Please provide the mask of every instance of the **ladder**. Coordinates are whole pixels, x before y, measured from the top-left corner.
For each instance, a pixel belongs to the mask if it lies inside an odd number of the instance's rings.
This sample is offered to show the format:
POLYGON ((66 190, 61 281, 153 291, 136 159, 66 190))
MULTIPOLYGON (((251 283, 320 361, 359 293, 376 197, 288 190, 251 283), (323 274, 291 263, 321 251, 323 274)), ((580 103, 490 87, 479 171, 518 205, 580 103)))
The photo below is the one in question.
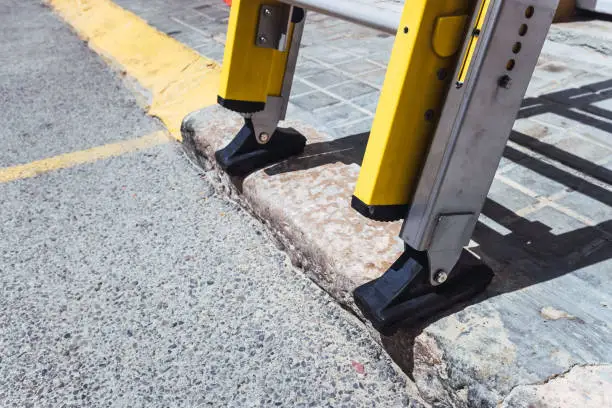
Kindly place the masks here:
POLYGON ((365 217, 380 221, 404 220, 400 235, 405 243, 405 252, 381 277, 356 289, 354 294, 355 302, 377 329, 385 330, 423 320, 477 294, 486 288, 493 276, 491 269, 471 259, 464 249, 473 233, 555 13, 559 0, 413 0, 406 3, 401 14, 385 11, 364 2, 345 0, 234 0, 231 10, 218 103, 244 116, 244 126, 227 147, 215 153, 218 163, 230 175, 243 177, 254 171, 301 153, 307 140, 296 131, 279 128, 278 123, 285 118, 307 11, 312 10, 395 35, 395 42, 351 206, 365 217))

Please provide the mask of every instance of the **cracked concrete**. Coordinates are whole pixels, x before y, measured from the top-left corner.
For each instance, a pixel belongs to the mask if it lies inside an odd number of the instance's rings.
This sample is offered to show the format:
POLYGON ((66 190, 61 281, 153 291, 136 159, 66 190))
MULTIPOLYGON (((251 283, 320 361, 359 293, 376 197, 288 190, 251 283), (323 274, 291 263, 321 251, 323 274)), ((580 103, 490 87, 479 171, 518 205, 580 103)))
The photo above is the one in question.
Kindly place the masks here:
POLYGON ((608 407, 612 406, 612 392, 609 387, 612 380, 612 365, 575 365, 569 370, 561 374, 552 376, 541 383, 516 386, 503 401, 499 408, 521 408, 525 407, 554 408, 565 406, 569 407, 594 408, 608 407))
MULTIPOLYGON (((528 184, 519 191, 494 183, 484 215, 474 234, 475 250, 496 272, 496 277, 485 294, 422 325, 385 338, 370 328, 370 332, 392 357, 410 375, 423 398, 433 406, 472 407, 492 407, 502 403, 526 406, 528 400, 539 404, 544 391, 532 391, 528 384, 538 384, 577 365, 606 365, 612 360, 609 330, 612 318, 607 307, 611 298, 604 288, 612 281, 610 223, 604 210, 593 207, 584 216, 553 201, 561 201, 576 188, 601 200, 608 204, 611 179, 599 164, 609 161, 607 134, 585 129, 589 121, 568 126, 557 104, 562 96, 587 93, 589 98, 605 96, 606 75, 612 75, 612 65, 597 58, 602 55, 586 49, 548 41, 527 95, 534 100, 554 104, 553 114, 537 110, 539 122, 530 118, 530 98, 526 101, 527 111, 519 116, 507 153, 500 166, 499 177, 513 185, 528 184), (597 138, 599 145, 593 152, 606 154, 578 159, 582 146, 597 138), (590 62, 581 65, 567 58, 568 53, 590 62), (559 153, 562 145, 576 144, 571 153, 559 153), (538 204, 539 195, 530 191, 548 187, 538 204), (566 213, 587 223, 587 227, 566 217, 566 213), (573 142, 574 129, 585 134, 573 142), (547 177, 534 179, 530 172, 547 177), (542 81, 549 76, 555 81, 542 81)), ((364 219, 351 210, 349 202, 368 134, 358 134, 335 140, 320 127, 294 119, 283 124, 303 132, 309 141, 305 154, 242 179, 231 179, 216 170, 218 185, 268 226, 296 265, 347 308, 359 314, 353 303, 352 291, 361 284, 380 275, 403 249, 397 237, 400 223, 377 223, 364 219)), ((216 106, 190 115, 182 124, 186 150, 205 168, 215 170, 214 151, 225 145, 242 126, 242 117, 216 106)), ((604 394, 611 381, 586 377, 594 394, 604 394)))
MULTIPOLYGON (((570 287, 576 287, 578 281, 570 275, 548 282, 533 283, 529 289, 516 281, 532 275, 533 268, 543 268, 526 259, 516 261, 504 267, 491 257, 498 276, 485 295, 473 301, 473 305, 451 311, 449 315, 437 317, 422 327, 401 330, 393 336, 385 337, 370 329, 371 334, 381 343, 392 357, 413 379, 422 397, 433 405, 462 407, 495 406, 519 384, 535 383, 581 361, 609 361, 609 343, 601 330, 606 331, 604 322, 595 322, 580 311, 581 319, 558 319, 555 326, 547 326, 550 320, 541 315, 542 310, 561 310, 546 304, 554 304, 559 291, 571 295, 570 287), (560 333, 573 331, 579 335, 575 340, 560 333), (591 344, 584 344, 583 338, 600 339, 591 344), (532 310, 534 301, 543 306, 532 310)), ((350 158, 352 152, 339 142, 333 142, 332 156, 315 154, 326 137, 304 123, 288 121, 287 126, 299 128, 311 142, 310 149, 303 156, 254 174, 243 180, 233 180, 217 171, 217 187, 231 196, 267 225, 298 267, 341 303, 358 315, 350 294, 356 286, 386 269, 385 261, 393 260, 402 247, 385 244, 386 240, 396 237, 398 224, 373 223, 355 216, 348 205, 348 197, 358 170, 357 165, 350 158), (320 161, 316 167, 307 164, 320 161)), ((219 107, 213 107, 194 114, 185 120, 183 130, 186 149, 203 168, 218 170, 212 156, 215 150, 224 145, 243 124, 240 116, 226 111, 219 107)), ((504 247, 504 251, 517 251, 518 248, 504 247)), ((484 255, 490 257, 491 253, 485 250, 484 255)))
MULTIPOLYGON (((516 400, 517 407, 541 404, 539 393, 525 391, 576 366, 611 364, 609 292, 605 290, 612 282, 612 215, 610 119, 610 22, 590 21, 553 27, 494 184, 484 214, 474 234, 475 250, 496 272, 496 278, 487 292, 480 297, 424 324, 384 338, 370 331, 392 357, 411 376, 424 399, 438 407, 490 407, 516 400), (557 310, 575 318, 552 319, 557 310)), ((380 84, 392 38, 383 38, 360 29, 358 34, 343 23, 327 25, 325 17, 313 15, 307 28, 289 117, 300 119, 288 123, 309 138, 306 154, 241 180, 231 180, 216 170, 212 154, 231 139, 241 126, 241 118, 216 107, 193 114, 184 122, 183 131, 188 152, 216 178, 218 186, 266 224, 283 247, 307 275, 355 314, 351 293, 356 286, 380 275, 401 251, 401 243, 396 237, 400 225, 373 223, 358 216, 350 209, 349 202, 365 144, 369 120, 376 104, 376 92, 367 95, 368 109, 347 109, 364 100, 341 98, 342 83, 331 91, 315 81, 343 74, 347 57, 353 72, 346 85, 361 77, 364 88, 380 84)), ((217 41, 194 35, 194 46, 219 53, 223 22, 209 19, 203 32, 217 41)), ((602 382, 586 376, 594 395, 611 387, 604 375, 602 382)))

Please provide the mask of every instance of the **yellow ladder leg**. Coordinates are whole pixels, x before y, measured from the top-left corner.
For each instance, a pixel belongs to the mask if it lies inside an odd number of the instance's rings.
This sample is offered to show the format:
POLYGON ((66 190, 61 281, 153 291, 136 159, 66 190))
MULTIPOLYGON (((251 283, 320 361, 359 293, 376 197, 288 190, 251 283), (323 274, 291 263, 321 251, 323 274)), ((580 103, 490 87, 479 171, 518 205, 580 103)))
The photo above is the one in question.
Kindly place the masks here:
POLYGON ((306 14, 304 9, 273 0, 234 0, 230 16, 218 101, 220 105, 244 115, 244 125, 229 144, 215 154, 218 164, 231 176, 244 177, 255 171, 301 153, 306 145, 306 138, 294 130, 278 128, 279 122, 284 119, 287 110, 306 14))
POLYGON ((406 3, 392 53, 372 129, 352 203, 354 208, 368 218, 387 221, 403 218, 407 213, 413 192, 416 186, 443 105, 446 92, 456 66, 458 52, 464 41, 465 33, 474 4, 474 0, 414 0, 406 3))
MULTIPOLYGON (((252 113, 264 110, 268 96, 277 96, 281 95, 291 41, 291 32, 288 33, 287 48, 282 51, 271 47, 267 48, 258 43, 259 34, 258 29, 262 12, 262 7, 268 7, 275 12, 290 7, 278 1, 270 0, 261 1, 253 0, 234 0, 231 10, 226 42, 218 100, 222 106, 240 113, 252 113)), ((272 42, 272 38, 263 38, 263 43, 272 42)), ((295 24, 290 24, 290 32, 295 24)))

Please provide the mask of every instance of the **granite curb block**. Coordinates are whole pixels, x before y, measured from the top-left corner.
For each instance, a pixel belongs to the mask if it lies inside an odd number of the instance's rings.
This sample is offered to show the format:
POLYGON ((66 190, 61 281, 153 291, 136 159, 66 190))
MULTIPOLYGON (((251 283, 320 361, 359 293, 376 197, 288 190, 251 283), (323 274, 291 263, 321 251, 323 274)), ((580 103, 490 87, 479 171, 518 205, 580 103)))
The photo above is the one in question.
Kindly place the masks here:
MULTIPOLYGON (((540 386, 546 385, 546 394, 554 390, 557 382, 566 388, 568 380, 562 378, 575 367, 590 366, 602 368, 601 384, 577 383, 572 385, 578 390, 589 387, 592 391, 575 391, 585 398, 609 385, 610 379, 604 375, 610 364, 605 339, 588 347, 590 352, 573 355, 571 339, 553 349, 550 338, 559 336, 558 330, 583 330, 582 335, 592 335, 589 327, 571 327, 577 322, 564 318, 555 329, 547 329, 548 321, 535 312, 539 320, 527 325, 526 319, 534 319, 525 308, 535 297, 551 304, 556 296, 550 289, 574 285, 571 275, 538 284, 516 283, 532 272, 544 268, 518 248, 506 247, 513 261, 506 262, 484 250, 479 253, 495 269, 496 278, 486 294, 444 316, 439 316, 421 327, 401 330, 391 337, 382 336, 367 324, 369 331, 413 381, 423 399, 434 406, 448 407, 520 407, 541 400, 540 386)), ((266 225, 283 249, 287 251, 295 265, 348 309, 359 316, 359 312, 353 303, 352 292, 357 286, 382 274, 401 252, 402 244, 397 237, 401 223, 380 223, 366 220, 351 209, 349 202, 357 176, 367 135, 357 135, 347 140, 333 141, 307 124, 288 121, 283 126, 299 129, 310 141, 303 155, 251 175, 245 179, 231 179, 218 168, 213 153, 228 142, 243 124, 242 117, 217 106, 190 114, 183 123, 184 146, 188 156, 202 167, 223 193, 238 202, 266 225)))

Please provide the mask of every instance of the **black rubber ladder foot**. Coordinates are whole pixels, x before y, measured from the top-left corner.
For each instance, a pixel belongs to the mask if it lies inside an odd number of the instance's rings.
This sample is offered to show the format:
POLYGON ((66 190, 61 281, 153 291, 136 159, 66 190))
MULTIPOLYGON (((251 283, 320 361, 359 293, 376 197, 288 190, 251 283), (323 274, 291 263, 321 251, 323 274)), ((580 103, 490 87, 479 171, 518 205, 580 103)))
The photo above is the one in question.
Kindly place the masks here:
POLYGON ((293 129, 277 129, 267 144, 259 144, 256 139, 254 129, 251 121, 247 119, 244 126, 230 143, 224 148, 215 153, 215 158, 222 169, 231 176, 236 177, 244 177, 256 171, 285 160, 291 157, 301 154, 304 150, 306 143, 306 138, 298 132, 293 129))
POLYGON ((407 249, 397 261, 379 278, 357 288, 354 292, 354 298, 357 305, 373 326, 383 334, 391 334, 401 327, 413 327, 424 322, 457 304, 470 299, 484 291, 491 281, 494 275, 492 269, 481 263, 471 263, 467 265, 460 263, 454 268, 446 282, 438 287, 430 284, 427 258, 425 253, 407 249))

